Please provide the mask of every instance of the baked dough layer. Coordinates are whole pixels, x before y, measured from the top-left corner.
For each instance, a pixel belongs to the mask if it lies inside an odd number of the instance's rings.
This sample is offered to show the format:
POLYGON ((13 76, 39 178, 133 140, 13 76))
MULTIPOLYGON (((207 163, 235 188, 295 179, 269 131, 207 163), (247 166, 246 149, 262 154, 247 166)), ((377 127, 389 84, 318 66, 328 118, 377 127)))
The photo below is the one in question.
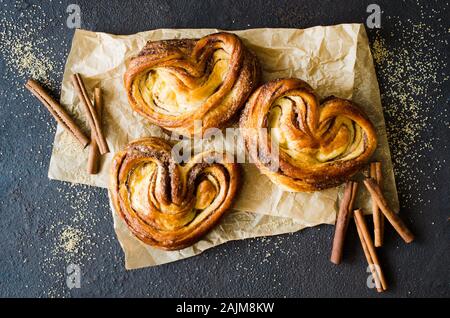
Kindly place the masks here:
POLYGON ((126 223, 133 234, 143 242, 152 246, 167 250, 175 250, 184 248, 196 242, 218 222, 220 218, 230 207, 234 199, 239 182, 239 167, 223 154, 212 151, 203 152, 195 156, 188 162, 182 165, 175 162, 171 153, 172 146, 163 139, 151 137, 140 139, 130 143, 126 148, 116 154, 113 161, 111 173, 110 194, 116 211, 126 223))
POLYGON ((259 65, 255 55, 248 50, 237 36, 233 34, 223 32, 206 36, 198 40, 191 39, 171 40, 148 42, 139 55, 131 60, 124 77, 125 85, 131 107, 154 123, 162 127, 191 137, 194 132, 194 120, 202 120, 203 130, 211 127, 222 128, 242 107, 252 91, 257 87, 260 75, 259 65))
POLYGON ((253 93, 246 105, 240 120, 240 124, 247 148, 253 160, 261 171, 265 174, 275 183, 291 191, 301 191, 308 192, 337 186, 347 180, 366 164, 377 147, 377 140, 374 127, 358 105, 350 101, 332 96, 327 98, 320 104, 316 95, 311 87, 304 81, 297 79, 277 79, 261 86, 253 93), (279 165, 276 171, 268 167, 267 160, 272 154, 271 147, 273 140, 278 144, 279 158, 279 165), (261 133, 266 129, 266 134, 261 133))

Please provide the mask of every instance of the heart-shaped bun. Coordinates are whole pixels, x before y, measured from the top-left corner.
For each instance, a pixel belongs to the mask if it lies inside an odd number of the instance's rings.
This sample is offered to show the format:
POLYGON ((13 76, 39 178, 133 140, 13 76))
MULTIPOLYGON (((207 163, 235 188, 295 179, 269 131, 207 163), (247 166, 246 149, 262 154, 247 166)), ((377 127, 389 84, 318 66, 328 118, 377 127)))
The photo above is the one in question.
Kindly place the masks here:
POLYGON ((209 35, 197 40, 193 39, 168 40, 148 42, 139 55, 131 60, 124 77, 125 85, 129 102, 132 108, 155 124, 190 137, 194 134, 194 120, 202 120, 202 130, 210 128, 222 128, 244 105, 251 92, 257 87, 260 74, 259 65, 255 55, 246 48, 237 35, 223 32, 209 35))
POLYGON ((213 227, 230 207, 235 196, 239 180, 238 165, 229 160, 224 154, 211 151, 201 153, 195 156, 187 163, 183 165, 179 164, 173 159, 171 151, 172 146, 164 140, 159 138, 143 138, 130 143, 124 150, 117 153, 114 158, 111 173, 110 193, 115 210, 128 226, 132 233, 143 242, 155 247, 168 250, 175 250, 184 248, 196 242, 213 227))
POLYGON ((313 89, 305 82, 298 79, 277 79, 261 86, 253 93, 246 105, 240 120, 240 124, 247 148, 259 169, 275 183, 291 191, 301 191, 308 192, 337 186, 347 180, 367 163, 377 146, 377 140, 374 127, 367 117, 357 105, 351 101, 335 97, 329 97, 321 105, 313 89), (278 169, 269 168, 263 159, 270 157, 272 152, 271 148, 272 142, 271 137, 278 143, 279 159, 278 169), (261 133, 267 128, 266 134, 261 133))

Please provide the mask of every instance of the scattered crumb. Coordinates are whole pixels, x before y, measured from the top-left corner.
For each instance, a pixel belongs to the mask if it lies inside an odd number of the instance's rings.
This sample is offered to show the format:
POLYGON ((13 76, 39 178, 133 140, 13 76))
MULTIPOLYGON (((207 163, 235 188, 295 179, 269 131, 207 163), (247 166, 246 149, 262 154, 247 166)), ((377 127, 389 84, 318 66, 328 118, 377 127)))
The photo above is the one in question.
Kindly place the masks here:
MULTIPOLYGON (((62 74, 64 62, 56 52, 52 48, 51 42, 56 41, 56 37, 52 37, 48 38, 39 36, 47 26, 49 21, 46 18, 46 14, 42 10, 39 4, 28 4, 23 8, 24 4, 17 1, 12 3, 3 3, 3 0, 0 3, 2 6, 0 18, 0 53, 4 61, 8 71, 6 75, 7 79, 16 82, 18 89, 22 90, 25 79, 32 78, 47 86, 54 88, 59 86, 55 80, 62 74), (23 82, 19 82, 18 78, 23 78, 23 82)), ((62 15, 61 16, 61 22, 64 22, 62 15)))
MULTIPOLYGON (((39 81, 55 95, 59 89, 69 45, 71 39, 62 39, 54 35, 42 36, 49 24, 66 28, 65 8, 61 6, 61 12, 49 19, 39 4, 26 1, 8 1, 0 0, 0 64, 4 65, 1 81, 8 84, 8 89, 0 90, 0 98, 3 104, 0 119, 0 127, 4 138, 8 138, 8 127, 18 120, 26 125, 19 125, 21 135, 36 142, 24 149, 24 155, 34 162, 40 168, 47 169, 49 158, 49 151, 52 147, 51 141, 56 129, 56 123, 46 109, 24 87, 25 82, 32 77, 39 81), (45 123, 45 128, 35 123, 45 123), (20 108, 15 106, 20 104, 20 108)), ((10 145, 4 145, 3 150, 7 153, 11 151, 10 145)), ((5 153, 0 153, 0 160, 5 153)))
POLYGON ((372 51, 374 59, 377 64, 381 64, 382 63, 390 56, 390 52, 387 49, 384 44, 384 40, 382 38, 378 37, 373 41, 372 46, 372 51))
POLYGON ((83 234, 81 230, 79 229, 68 226, 62 232, 59 237, 59 241, 60 243, 59 248, 61 248, 64 253, 69 254, 77 254, 79 251, 80 244, 83 239, 83 234))
POLYGON ((447 84, 449 77, 445 72, 447 68, 447 59, 444 53, 438 49, 439 45, 448 46, 444 28, 435 29, 426 23, 430 19, 425 19, 423 8, 419 5, 423 22, 414 22, 409 19, 402 20, 398 17, 385 17, 388 23, 397 25, 395 33, 383 34, 379 30, 372 44, 372 50, 380 82, 381 97, 386 119, 388 137, 400 199, 405 203, 412 205, 423 203, 425 191, 435 191, 434 177, 445 165, 445 159, 440 160, 429 156, 436 145, 446 148, 448 143, 435 134, 429 134, 430 129, 438 125, 444 125, 449 128, 448 112, 442 90, 447 84), (419 161, 422 167, 425 161, 428 166, 426 170, 419 169, 419 161), (395 43, 395 47, 389 47, 387 43, 395 43))
MULTIPOLYGON (((57 195, 63 203, 62 206, 69 206, 69 209, 62 211, 51 211, 58 214, 58 222, 50 224, 47 234, 48 237, 53 239, 53 244, 49 246, 43 246, 41 251, 45 256, 44 260, 41 266, 44 272, 55 279, 55 285, 53 289, 48 290, 48 296, 62 297, 69 292, 65 285, 65 268, 70 264, 75 264, 83 267, 84 264, 92 263, 96 261, 96 255, 94 250, 103 249, 105 253, 109 253, 108 247, 103 245, 111 239, 106 235, 97 233, 95 229, 99 223, 108 221, 111 217, 109 213, 98 215, 95 211, 105 211, 105 206, 100 207, 97 203, 92 205, 92 201, 96 202, 95 197, 96 192, 94 188, 87 186, 63 182, 56 189, 57 195)), ((83 284, 89 283, 83 280, 83 284)))

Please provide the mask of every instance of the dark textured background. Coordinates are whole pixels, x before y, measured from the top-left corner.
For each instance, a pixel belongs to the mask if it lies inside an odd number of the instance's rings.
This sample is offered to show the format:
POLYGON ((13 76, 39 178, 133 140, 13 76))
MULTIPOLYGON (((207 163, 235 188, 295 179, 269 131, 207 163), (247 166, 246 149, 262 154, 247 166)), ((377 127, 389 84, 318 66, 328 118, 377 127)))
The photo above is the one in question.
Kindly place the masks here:
POLYGON ((123 265, 123 254, 115 237, 105 190, 47 180, 47 175, 55 124, 37 100, 22 88, 29 74, 10 58, 27 52, 24 48, 14 51, 10 44, 19 40, 34 43, 37 56, 46 57, 54 67, 46 75, 49 80, 48 86, 57 97, 64 65, 74 31, 66 27, 66 7, 70 2, 81 5, 82 28, 118 34, 127 34, 158 28, 206 28, 239 29, 265 27, 284 27, 301 28, 350 22, 366 22, 366 6, 373 1, 180 1, 0 1, 1 34, 0 85, 0 296, 82 296, 182 296, 331 297, 387 297, 450 296, 449 227, 450 208, 449 129, 448 111, 449 105, 448 65, 449 5, 444 1, 377 1, 383 11, 381 30, 367 30, 371 41, 383 39, 385 47, 394 53, 394 62, 384 61, 377 68, 391 145, 394 151, 394 161, 401 202, 401 215, 417 236, 415 243, 407 246, 389 227, 386 234, 386 244, 379 254, 390 285, 389 291, 381 295, 366 287, 366 262, 352 226, 346 246, 344 264, 336 268, 328 260, 333 230, 332 226, 320 226, 289 235, 232 242, 210 250, 197 257, 154 268, 126 271, 123 265), (68 290, 65 280, 65 268, 70 263, 80 264, 82 273, 81 288, 68 290), (82 239, 70 253, 64 252, 62 233, 67 228, 77 230, 82 239), (420 116, 412 124, 401 107, 417 106, 412 116, 420 116), (396 94, 396 82, 402 86, 403 95, 396 94), (403 64, 403 49, 407 55, 409 65, 403 64), (399 72, 397 67, 407 72, 398 77, 391 77, 399 72), (401 143, 402 133, 406 139, 407 148, 401 143), (435 76, 423 76, 431 71, 435 76), (396 110, 389 112, 389 104, 396 110))

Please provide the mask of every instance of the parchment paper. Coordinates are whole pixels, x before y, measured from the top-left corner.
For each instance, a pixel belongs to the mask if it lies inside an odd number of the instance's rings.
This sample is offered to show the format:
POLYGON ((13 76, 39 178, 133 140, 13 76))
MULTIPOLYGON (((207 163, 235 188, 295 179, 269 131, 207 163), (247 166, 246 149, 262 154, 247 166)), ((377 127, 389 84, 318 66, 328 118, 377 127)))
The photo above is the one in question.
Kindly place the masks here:
MULTIPOLYGON (((307 29, 254 29, 230 32, 238 34, 257 55, 263 68, 263 81, 283 77, 296 77, 307 81, 321 97, 332 95, 350 99, 360 104, 376 126, 379 143, 374 159, 382 162, 384 174, 384 186, 386 195, 393 210, 398 211, 399 207, 377 80, 364 26, 360 24, 345 24, 334 26, 320 26, 307 29)), ((109 175, 109 164, 114 154, 131 140, 145 136, 164 136, 162 130, 131 110, 128 104, 123 86, 123 77, 129 58, 137 54, 148 40, 183 38, 196 38, 219 31, 215 29, 160 29, 126 36, 119 36, 82 30, 75 32, 62 83, 61 102, 71 113, 76 115, 80 124, 86 128, 86 122, 81 105, 70 81, 70 75, 76 72, 82 74, 88 91, 92 92, 95 86, 101 86, 104 96, 103 125, 111 153, 103 156, 100 175, 91 176, 86 171, 88 149, 84 149, 66 132, 58 125, 49 170, 49 178, 107 188, 109 175)), ((161 264, 196 255, 207 249, 230 240, 287 233, 324 223, 334 224, 338 200, 342 193, 342 187, 311 193, 295 193, 285 192, 272 183, 251 164, 243 164, 243 186, 232 211, 225 216, 219 225, 202 240, 191 247, 175 252, 162 251, 149 247, 133 237, 124 224, 113 211, 115 230, 125 254, 126 268, 130 269, 161 264)), ((356 204, 370 214, 370 197, 361 185, 356 204)))

